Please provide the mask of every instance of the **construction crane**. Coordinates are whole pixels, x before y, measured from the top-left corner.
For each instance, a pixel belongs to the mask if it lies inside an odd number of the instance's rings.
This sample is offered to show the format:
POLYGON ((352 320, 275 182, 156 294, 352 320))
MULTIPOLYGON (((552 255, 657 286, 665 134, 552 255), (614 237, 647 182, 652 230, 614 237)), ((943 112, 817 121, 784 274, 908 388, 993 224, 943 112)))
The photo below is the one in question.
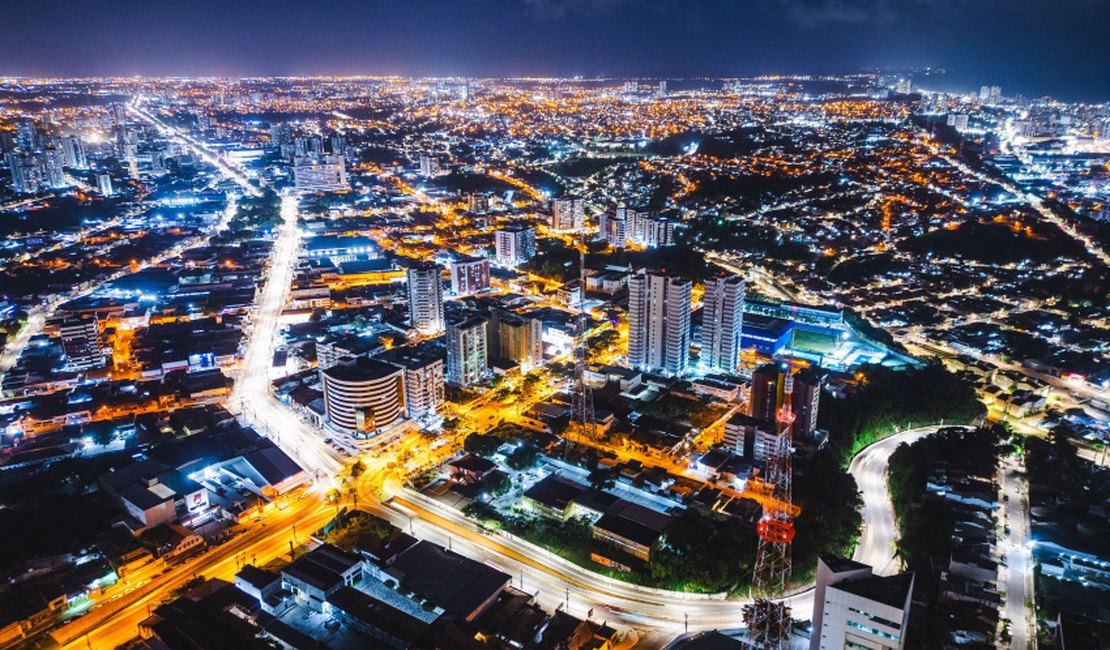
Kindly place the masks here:
POLYGON ((753 603, 745 607, 745 619, 749 626, 750 640, 763 649, 784 649, 789 647, 791 620, 789 608, 780 600, 790 579, 792 567, 791 545, 795 534, 794 519, 800 511, 792 503, 792 430, 794 419, 791 396, 793 391, 793 366, 788 366, 785 374, 783 404, 776 414, 776 434, 765 460, 764 477, 758 487, 762 498, 763 514, 756 528, 759 538, 752 583, 753 603))

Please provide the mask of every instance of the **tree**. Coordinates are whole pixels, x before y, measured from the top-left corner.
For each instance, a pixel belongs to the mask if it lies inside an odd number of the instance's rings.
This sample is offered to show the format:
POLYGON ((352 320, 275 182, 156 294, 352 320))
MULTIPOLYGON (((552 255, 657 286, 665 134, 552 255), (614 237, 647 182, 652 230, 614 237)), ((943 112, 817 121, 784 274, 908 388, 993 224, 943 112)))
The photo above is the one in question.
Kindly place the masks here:
POLYGON ((364 464, 360 458, 351 466, 350 470, 350 474, 352 478, 358 478, 365 472, 366 468, 364 464))
POLYGON ((472 433, 465 439, 463 447, 465 451, 471 454, 486 457, 493 455, 502 444, 502 440, 494 436, 477 433, 472 433))
POLYGON ((507 493, 512 488, 512 481, 507 475, 499 471, 497 471, 490 474, 485 480, 483 486, 486 492, 493 498, 499 497, 507 493))
POLYGON ((534 467, 539 457, 539 450, 535 444, 530 442, 525 442, 520 445, 508 456, 507 461, 508 466, 514 470, 521 471, 534 467))
POLYGON ((599 465, 595 465, 591 470, 587 478, 591 487, 596 490, 603 490, 612 489, 616 483, 616 469, 599 465))
POLYGON ((749 638, 758 647, 779 647, 782 640, 789 638, 792 627, 790 608, 783 603, 757 597, 754 602, 743 607, 742 618, 749 631, 749 638))

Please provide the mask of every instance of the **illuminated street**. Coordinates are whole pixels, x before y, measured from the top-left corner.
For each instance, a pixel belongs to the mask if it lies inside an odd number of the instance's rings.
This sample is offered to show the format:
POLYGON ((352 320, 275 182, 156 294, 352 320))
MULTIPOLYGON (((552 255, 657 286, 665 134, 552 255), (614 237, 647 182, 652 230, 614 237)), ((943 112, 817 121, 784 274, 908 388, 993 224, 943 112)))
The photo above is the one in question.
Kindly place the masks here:
POLYGON ((0 530, 0 650, 198 650, 253 647, 538 650, 915 650, 1104 647, 1110 624, 1110 468, 1110 95, 1109 5, 1016 0, 1009 6, 875 0, 656 3, 606 2, 245 3, 141 7, 105 0, 92 9, 32 2, 2 12, 0 84, 0 530))

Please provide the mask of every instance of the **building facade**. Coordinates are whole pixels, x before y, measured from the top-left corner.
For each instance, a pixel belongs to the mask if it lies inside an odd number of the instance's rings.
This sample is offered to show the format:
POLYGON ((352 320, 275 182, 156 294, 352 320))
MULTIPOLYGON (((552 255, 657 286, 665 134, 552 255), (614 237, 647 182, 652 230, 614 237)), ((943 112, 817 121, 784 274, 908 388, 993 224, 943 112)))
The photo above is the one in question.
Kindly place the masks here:
POLYGON ((499 359, 505 359, 518 363, 525 371, 541 364, 543 360, 542 320, 498 309, 493 309, 490 315, 487 338, 489 357, 499 359))
POLYGON ((735 373, 740 368, 744 299, 744 280, 738 275, 718 275, 705 280, 705 289, 703 301, 703 321, 701 343, 701 359, 703 364, 711 370, 728 373, 735 373))
POLYGON ((389 427, 401 420, 406 415, 406 396, 403 370, 396 366, 367 358, 346 359, 341 363, 321 372, 324 396, 325 417, 331 426, 343 432, 359 435, 368 435, 389 427))
POLYGON ((511 225, 497 231, 495 238, 495 253, 497 262, 502 265, 514 267, 531 259, 535 254, 535 231, 531 226, 511 225))
POLYGON ((818 562, 817 577, 815 586, 813 623, 810 644, 811 650, 840 650, 844 648, 859 648, 885 650, 901 650, 906 647, 905 640, 911 606, 914 577, 914 573, 904 573, 891 576, 875 576, 870 566, 843 558, 821 557, 818 562))
POLYGON ((460 386, 469 386, 481 380, 488 368, 487 331, 487 320, 480 317, 473 317, 447 326, 447 382, 460 386))
POLYGON ((688 281, 660 274, 641 271, 629 278, 629 365, 636 369, 678 376, 685 374, 688 362, 690 342, 691 295, 692 284, 688 281))
POLYGON ((295 189, 299 191, 318 191, 343 190, 349 187, 346 175, 344 156, 340 155, 303 155, 295 157, 293 166, 294 184, 295 189))
POLYGON ((435 335, 441 333, 444 329, 443 292, 440 268, 433 263, 426 263, 407 270, 410 325, 423 335, 435 335))
POLYGON ((69 316, 62 320, 59 326, 59 331, 66 360, 66 367, 72 370, 86 370, 103 366, 105 362, 104 351, 98 319, 94 316, 69 316))
POLYGON ((583 197, 569 196, 553 200, 552 205, 552 212, 551 229, 558 231, 568 231, 579 230, 585 226, 585 205, 583 197))
POLYGON ((450 273, 452 292, 458 296, 469 295, 490 289, 490 266, 488 258, 480 257, 469 257, 452 261, 450 265, 450 273))

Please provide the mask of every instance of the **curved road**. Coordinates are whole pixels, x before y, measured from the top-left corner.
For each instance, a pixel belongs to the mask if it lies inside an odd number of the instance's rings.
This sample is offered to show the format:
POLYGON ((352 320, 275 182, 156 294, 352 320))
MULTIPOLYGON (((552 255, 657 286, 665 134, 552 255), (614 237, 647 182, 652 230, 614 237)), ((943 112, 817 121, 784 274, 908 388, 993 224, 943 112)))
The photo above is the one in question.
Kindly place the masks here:
POLYGON ((864 528, 859 543, 853 555, 854 560, 870 565, 877 575, 892 575, 898 571, 894 553, 898 533, 886 479, 890 456, 902 443, 912 443, 925 436, 938 430, 939 426, 928 426, 909 430, 895 434, 867 447, 853 458, 848 469, 855 479, 863 498, 863 514, 864 528))
MULTIPOLYGON (((536 594, 541 604, 551 607, 565 606, 578 615, 592 610, 596 616, 638 627, 677 633, 688 624, 690 630, 732 628, 740 626, 742 608, 747 600, 730 600, 658 590, 609 579, 514 536, 480 531, 474 522, 455 510, 407 490, 394 490, 396 496, 384 503, 378 500, 374 485, 385 485, 389 473, 382 458, 377 460, 359 481, 359 493, 366 508, 417 536, 445 546, 464 547, 468 556, 498 567, 514 577, 514 585, 536 594)), ((897 530, 886 484, 889 456, 902 443, 910 443, 940 428, 932 426, 901 432, 868 447, 853 460, 850 469, 863 494, 864 531, 853 559, 872 565, 877 574, 886 575, 897 572, 894 555, 897 530)), ((801 620, 812 617, 812 589, 808 589, 787 599, 795 616, 801 620)))

